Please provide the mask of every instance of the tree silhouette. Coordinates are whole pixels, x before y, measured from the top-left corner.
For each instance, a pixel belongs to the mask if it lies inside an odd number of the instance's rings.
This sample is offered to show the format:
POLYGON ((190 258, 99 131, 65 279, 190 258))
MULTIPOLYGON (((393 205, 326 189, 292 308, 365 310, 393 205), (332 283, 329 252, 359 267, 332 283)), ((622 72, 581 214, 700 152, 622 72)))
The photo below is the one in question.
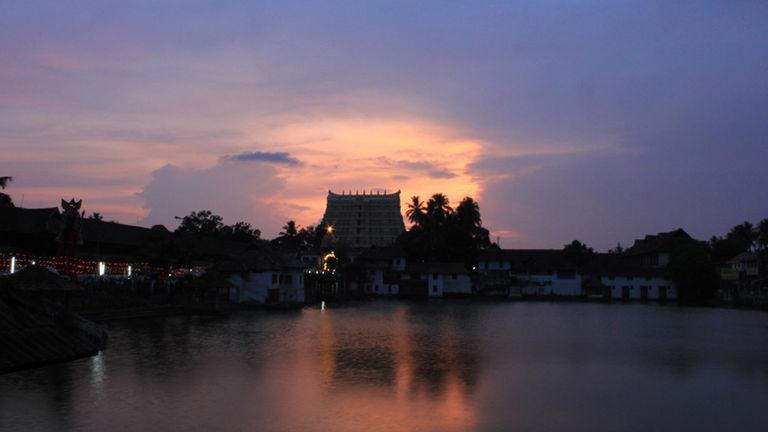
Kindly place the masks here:
MULTIPOLYGON (((4 193, 0 193, 0 207, 14 207, 14 203, 10 195, 4 193)), ((13 181, 13 177, 9 176, 0 176, 0 189, 4 190, 11 181, 13 181)))
POLYGON ((578 240, 573 240, 571 243, 564 246, 563 251, 564 255, 573 263, 579 267, 586 265, 594 256, 594 250, 578 240))
POLYGON ((428 201, 426 207, 426 214, 430 222, 439 224, 444 223, 448 216, 454 210, 450 207, 448 198, 443 193, 435 193, 428 201))
POLYGON ((192 212, 188 215, 182 218, 181 217, 182 222, 177 229, 176 232, 181 233, 187 233, 214 236, 219 234, 223 228, 222 217, 214 214, 208 210, 203 210, 196 212, 192 212))
POLYGON ((754 226, 749 222, 746 221, 741 224, 735 226, 730 230, 726 236, 726 239, 735 243, 738 247, 739 253, 752 250, 756 244, 758 239, 758 233, 754 226))
POLYGON ((469 266, 480 252, 491 246, 488 230, 482 227, 479 204, 470 197, 465 197, 454 210, 450 205, 448 198, 443 193, 435 193, 425 205, 417 196, 412 197, 405 214, 412 223, 411 228, 400 236, 398 243, 404 248, 410 259, 417 261, 447 261, 462 262, 469 266))
POLYGON ((424 202, 420 201, 419 196, 412 196, 410 201, 407 205, 406 216, 408 220, 412 225, 421 226, 423 223, 426 214, 424 202))
POLYGON ((467 229, 472 229, 481 226, 481 217, 478 203, 470 197, 465 197, 456 208, 455 215, 460 226, 467 229))
POLYGON ((297 228, 295 221, 291 220, 290 220, 282 227, 282 231, 278 235, 283 236, 289 238, 294 238, 296 237, 298 233, 297 228))

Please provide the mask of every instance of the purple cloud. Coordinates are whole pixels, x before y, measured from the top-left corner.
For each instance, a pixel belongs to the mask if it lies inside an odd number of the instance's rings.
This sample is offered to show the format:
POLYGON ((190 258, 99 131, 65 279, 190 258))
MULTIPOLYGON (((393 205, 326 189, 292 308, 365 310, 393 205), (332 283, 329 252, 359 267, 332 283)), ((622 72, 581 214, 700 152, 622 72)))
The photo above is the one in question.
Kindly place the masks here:
POLYGON ((231 160, 245 162, 253 162, 251 161, 274 163, 295 166, 301 165, 301 161, 286 152, 265 152, 257 151, 255 152, 245 152, 235 155, 227 156, 226 158, 231 160))

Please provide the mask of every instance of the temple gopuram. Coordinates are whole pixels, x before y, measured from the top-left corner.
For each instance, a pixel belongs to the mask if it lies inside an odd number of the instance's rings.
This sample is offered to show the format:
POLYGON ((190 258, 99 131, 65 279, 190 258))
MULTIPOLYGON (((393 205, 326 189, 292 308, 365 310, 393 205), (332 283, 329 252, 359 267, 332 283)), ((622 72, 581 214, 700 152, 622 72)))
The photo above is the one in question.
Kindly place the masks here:
POLYGON ((323 223, 332 227, 334 234, 340 243, 355 248, 368 248, 374 246, 387 246, 392 244, 405 229, 403 220, 400 210, 400 191, 390 194, 377 192, 365 193, 335 193, 329 190, 327 198, 327 205, 323 219, 323 223))

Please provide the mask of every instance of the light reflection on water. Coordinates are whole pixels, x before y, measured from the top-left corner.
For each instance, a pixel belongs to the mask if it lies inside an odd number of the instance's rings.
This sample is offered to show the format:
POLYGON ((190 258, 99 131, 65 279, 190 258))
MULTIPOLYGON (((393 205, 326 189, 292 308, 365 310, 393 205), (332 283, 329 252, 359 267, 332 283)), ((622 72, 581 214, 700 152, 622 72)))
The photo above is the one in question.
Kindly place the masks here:
POLYGON ((768 417, 768 313, 635 305, 564 304, 560 303, 377 302, 324 310, 312 309, 286 313, 245 312, 228 318, 171 318, 116 324, 111 327, 110 347, 98 357, 0 376, 0 431, 64 430, 100 431, 105 430, 427 431, 586 430, 763 430, 768 417))

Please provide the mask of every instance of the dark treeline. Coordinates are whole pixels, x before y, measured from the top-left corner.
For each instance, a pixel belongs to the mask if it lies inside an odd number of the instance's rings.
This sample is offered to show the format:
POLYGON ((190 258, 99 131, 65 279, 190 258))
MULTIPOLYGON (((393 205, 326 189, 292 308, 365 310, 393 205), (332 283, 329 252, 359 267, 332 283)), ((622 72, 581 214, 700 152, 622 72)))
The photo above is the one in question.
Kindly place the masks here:
POLYGON ((197 212, 193 212, 182 218, 179 226, 176 230, 177 233, 186 234, 190 234, 221 238, 238 241, 260 241, 261 233, 260 229, 253 229, 249 223, 243 222, 238 222, 232 225, 227 225, 223 224, 221 216, 214 214, 208 210, 202 210, 197 212))
POLYGON ((482 227, 482 220, 478 203, 472 197, 465 197, 454 209, 445 195, 437 192, 425 203, 417 196, 412 197, 407 206, 406 216, 412 227, 399 237, 397 242, 405 251, 409 259, 417 261, 441 261, 464 262, 469 268, 480 252, 492 247, 488 230, 482 227))
MULTIPOLYGON (((259 243, 267 243, 271 246, 294 251, 310 249, 319 246, 326 231, 326 227, 323 223, 316 226, 299 227, 293 220, 287 221, 277 236, 271 240, 262 239, 260 230, 251 227, 249 223, 240 221, 232 225, 223 224, 221 216, 215 214, 208 210, 201 210, 180 218, 181 222, 175 233, 184 234, 190 234, 199 236, 244 242, 259 243)), ((152 228, 166 229, 159 225, 152 228)))

